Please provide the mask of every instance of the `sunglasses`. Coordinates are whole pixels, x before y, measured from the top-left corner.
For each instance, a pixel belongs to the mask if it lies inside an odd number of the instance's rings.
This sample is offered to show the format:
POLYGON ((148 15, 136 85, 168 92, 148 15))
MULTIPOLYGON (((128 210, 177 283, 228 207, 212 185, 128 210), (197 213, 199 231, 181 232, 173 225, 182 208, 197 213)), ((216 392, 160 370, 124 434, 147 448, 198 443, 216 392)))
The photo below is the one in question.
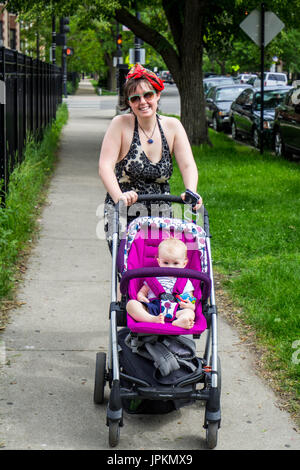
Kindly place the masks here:
POLYGON ((131 103, 135 103, 140 102, 142 97, 146 100, 149 101, 151 101, 154 97, 156 94, 157 93, 153 90, 148 90, 141 94, 136 94, 128 97, 129 102, 131 103))

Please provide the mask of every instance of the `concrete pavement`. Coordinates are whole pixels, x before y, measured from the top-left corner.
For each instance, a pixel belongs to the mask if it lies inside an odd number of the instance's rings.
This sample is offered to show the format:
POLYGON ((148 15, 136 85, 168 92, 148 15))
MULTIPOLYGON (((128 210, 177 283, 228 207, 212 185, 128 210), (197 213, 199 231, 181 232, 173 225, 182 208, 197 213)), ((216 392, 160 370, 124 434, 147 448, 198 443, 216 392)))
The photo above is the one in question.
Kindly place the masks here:
MULTIPOLYGON (((59 152, 59 161, 49 190, 48 201, 42 214, 40 238, 32 251, 24 280, 18 292, 18 300, 25 303, 11 314, 11 320, 1 337, 0 445, 2 449, 89 450, 108 449, 108 429, 105 424, 106 406, 95 406, 93 402, 94 374, 96 351, 106 351, 108 340, 108 309, 110 298, 111 259, 105 241, 98 238, 95 231, 101 232, 101 223, 97 214, 101 212, 105 191, 97 173, 98 158, 102 137, 116 109, 111 106, 111 97, 95 96, 88 81, 82 81, 77 95, 68 97, 69 121, 63 130, 59 152)), ((220 317, 219 326, 219 349, 222 366, 222 421, 216 450, 243 450, 300 449, 300 438, 289 415, 278 408, 274 394, 255 373, 254 358, 233 329, 220 317)), ((205 449, 204 407, 197 404, 163 416, 125 415, 118 450, 137 450, 142 449, 186 451, 196 449, 205 449)), ((199 341, 198 350, 203 353, 203 338, 199 341)), ((110 391, 106 388, 106 403, 110 391)))

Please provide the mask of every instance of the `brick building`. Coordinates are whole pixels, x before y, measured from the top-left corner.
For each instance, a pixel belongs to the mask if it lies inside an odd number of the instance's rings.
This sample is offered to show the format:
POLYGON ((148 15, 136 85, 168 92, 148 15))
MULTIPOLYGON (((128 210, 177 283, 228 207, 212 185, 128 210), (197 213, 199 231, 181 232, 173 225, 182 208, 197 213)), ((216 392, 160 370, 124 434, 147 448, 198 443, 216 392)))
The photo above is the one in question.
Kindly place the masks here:
POLYGON ((16 21, 17 17, 16 15, 10 13, 6 10, 2 10, 3 6, 0 2, 0 46, 3 46, 7 48, 14 49, 20 51, 20 24, 16 21))

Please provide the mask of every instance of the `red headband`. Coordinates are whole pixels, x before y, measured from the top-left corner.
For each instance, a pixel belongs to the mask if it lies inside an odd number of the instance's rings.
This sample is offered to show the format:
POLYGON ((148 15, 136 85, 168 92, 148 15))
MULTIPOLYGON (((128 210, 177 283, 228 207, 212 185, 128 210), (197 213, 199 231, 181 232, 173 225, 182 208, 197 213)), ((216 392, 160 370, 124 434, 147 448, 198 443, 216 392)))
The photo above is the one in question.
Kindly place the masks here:
POLYGON ((159 78, 157 76, 154 72, 149 71, 143 67, 139 64, 136 64, 129 72, 127 76, 127 80, 133 78, 133 79, 144 78, 148 80, 155 90, 159 91, 163 91, 164 87, 163 81, 159 78))

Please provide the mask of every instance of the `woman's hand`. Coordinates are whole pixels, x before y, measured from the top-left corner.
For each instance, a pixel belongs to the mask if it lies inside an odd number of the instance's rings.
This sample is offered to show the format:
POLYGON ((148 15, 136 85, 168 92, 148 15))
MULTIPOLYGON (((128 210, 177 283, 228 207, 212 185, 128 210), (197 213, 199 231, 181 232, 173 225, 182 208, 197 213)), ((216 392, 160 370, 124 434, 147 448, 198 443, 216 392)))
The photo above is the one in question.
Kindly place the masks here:
POLYGON ((126 206, 130 206, 137 202, 138 196, 138 194, 134 191, 129 191, 122 193, 122 194, 119 199, 120 202, 122 200, 126 206))
MULTIPOLYGON (((201 208, 203 201, 202 202, 202 198, 200 195, 200 198, 198 200, 196 205, 192 207, 195 211, 197 211, 201 208)), ((181 196, 182 199, 185 200, 185 193, 182 193, 181 196)))

